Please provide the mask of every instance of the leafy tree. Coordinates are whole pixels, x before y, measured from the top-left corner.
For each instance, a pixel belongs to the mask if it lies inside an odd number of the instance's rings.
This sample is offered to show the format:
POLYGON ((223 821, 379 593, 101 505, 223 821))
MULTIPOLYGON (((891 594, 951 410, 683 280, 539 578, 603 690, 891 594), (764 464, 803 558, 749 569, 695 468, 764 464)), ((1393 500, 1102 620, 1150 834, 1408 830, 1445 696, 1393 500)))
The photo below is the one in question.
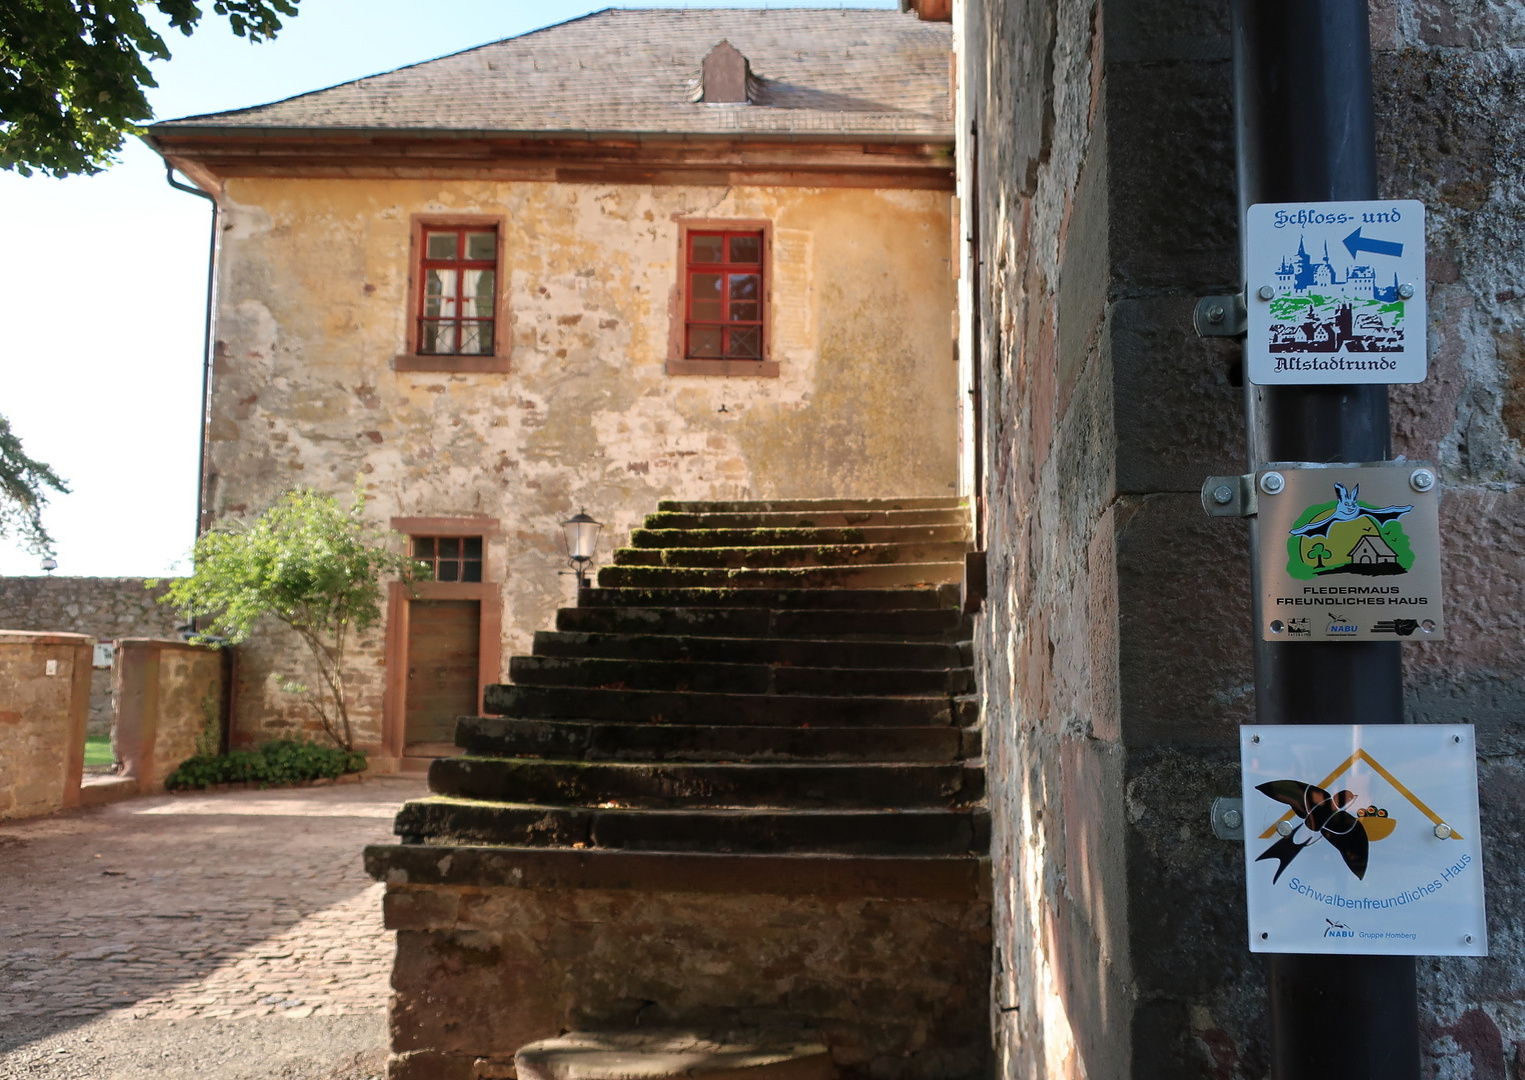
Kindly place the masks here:
POLYGON ((353 751, 345 652, 354 637, 381 620, 382 575, 395 575, 410 582, 424 566, 381 545, 386 534, 364 521, 364 493, 357 487, 353 504, 346 511, 333 496, 306 489, 291 491, 248 526, 216 529, 202 536, 194 547, 195 573, 171 583, 164 601, 193 618, 211 617, 200 639, 236 643, 247 640, 260 618, 271 615, 294 631, 309 651, 321 686, 317 692, 288 677, 282 688, 303 696, 336 746, 353 751))
MULTIPOLYGON (((139 131, 138 122, 153 118, 144 90, 157 85, 149 71, 148 60, 170 58, 168 47, 144 15, 150 7, 168 19, 170 26, 189 37, 203 14, 195 0, 8 0, 0 5, 0 167, 29 176, 34 169, 56 176, 99 172, 121 146, 124 134, 139 131)), ((227 18, 233 33, 257 43, 272 38, 281 28, 280 16, 295 16, 299 0, 213 0, 212 11, 227 18)))
POLYGON ((1311 557, 1316 559, 1316 564, 1318 568, 1324 568, 1324 560, 1331 556, 1331 552, 1321 543, 1316 543, 1306 552, 1306 557, 1311 557))
POLYGON ((46 488, 60 493, 68 493, 69 489, 63 480, 47 465, 31 458, 23 451, 20 439, 12 433, 8 419, 0 415, 0 538, 16 537, 29 549, 38 554, 52 554, 53 542, 42 525, 40 514, 47 501, 46 488))

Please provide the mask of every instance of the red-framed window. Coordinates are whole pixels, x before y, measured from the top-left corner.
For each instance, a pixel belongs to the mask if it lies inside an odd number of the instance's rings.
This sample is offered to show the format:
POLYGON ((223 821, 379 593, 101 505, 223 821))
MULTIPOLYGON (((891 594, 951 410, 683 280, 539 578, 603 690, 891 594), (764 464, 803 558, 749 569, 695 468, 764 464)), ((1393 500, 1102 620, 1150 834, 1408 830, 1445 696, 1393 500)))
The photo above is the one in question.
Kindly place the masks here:
POLYGON ((685 257, 686 302, 685 321, 685 356, 692 359, 763 360, 764 330, 764 233, 760 230, 730 231, 695 230, 688 233, 685 257))
POLYGON ((483 569, 483 539, 479 536, 459 537, 412 537, 412 556, 430 566, 433 580, 444 582, 481 582, 483 569))
POLYGON ((493 355, 497 289, 496 281, 498 233, 493 226, 426 226, 422 228, 417 348, 419 354, 442 355, 493 355))

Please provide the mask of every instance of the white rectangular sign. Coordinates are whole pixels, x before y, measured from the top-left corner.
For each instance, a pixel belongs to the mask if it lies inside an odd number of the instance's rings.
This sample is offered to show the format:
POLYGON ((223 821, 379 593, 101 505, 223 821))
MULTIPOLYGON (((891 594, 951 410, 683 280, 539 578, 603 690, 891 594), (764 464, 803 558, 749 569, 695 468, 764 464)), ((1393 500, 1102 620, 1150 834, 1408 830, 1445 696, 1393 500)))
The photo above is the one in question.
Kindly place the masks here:
POLYGON ((1474 735, 1471 725, 1254 725, 1241 727, 1248 921, 1251 952, 1408 955, 1487 955, 1474 735))
POLYGON ((1414 383, 1426 378, 1425 208, 1418 200, 1256 204, 1248 208, 1246 224, 1247 371, 1254 384, 1414 383))

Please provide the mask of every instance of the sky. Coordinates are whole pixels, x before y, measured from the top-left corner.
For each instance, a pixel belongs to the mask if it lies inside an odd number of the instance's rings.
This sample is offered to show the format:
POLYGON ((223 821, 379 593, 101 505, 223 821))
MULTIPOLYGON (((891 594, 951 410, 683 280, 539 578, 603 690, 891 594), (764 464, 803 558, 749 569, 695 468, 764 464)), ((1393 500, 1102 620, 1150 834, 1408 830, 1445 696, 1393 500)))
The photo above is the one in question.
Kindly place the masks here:
MULTIPOLYGON (((59 576, 154 576, 186 570, 195 533, 198 438, 210 205, 167 185, 162 159, 135 138, 129 138, 117 165, 96 176, 63 179, 0 173, 0 233, 9 238, 11 258, 0 262, 0 319, 8 330, 0 344, 0 408, 29 455, 53 466, 72 491, 51 496, 43 521, 55 540, 59 576)), ((611 5, 571 0, 301 0, 300 11, 273 42, 255 45, 234 36, 204 1, 202 26, 192 37, 163 33, 173 57, 151 66, 159 86, 148 93, 157 120, 263 103, 509 37, 611 5)), ((0 575, 40 574, 40 559, 11 540, 0 539, 0 575)), ((841 6, 838 0, 768 3, 736 0, 725 7, 841 6)), ((884 0, 855 0, 847 6, 899 6, 884 0)), ((710 6, 678 3, 645 6, 710 6)))

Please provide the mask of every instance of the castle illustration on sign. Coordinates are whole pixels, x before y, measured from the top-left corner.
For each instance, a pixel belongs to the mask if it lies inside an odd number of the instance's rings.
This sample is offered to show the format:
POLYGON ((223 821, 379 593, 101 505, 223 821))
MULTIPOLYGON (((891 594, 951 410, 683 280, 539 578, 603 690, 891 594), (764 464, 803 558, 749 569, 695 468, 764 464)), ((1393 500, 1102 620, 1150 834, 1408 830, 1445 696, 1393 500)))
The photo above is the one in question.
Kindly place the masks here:
POLYGON ((1314 260, 1302 239, 1295 254, 1282 260, 1276 272, 1278 294, 1272 302, 1269 350, 1273 353, 1363 353, 1402 352, 1404 345, 1404 305, 1396 272, 1391 285, 1378 285, 1374 268, 1367 264, 1348 266, 1342 275, 1331 261, 1326 242, 1322 259, 1314 260))

